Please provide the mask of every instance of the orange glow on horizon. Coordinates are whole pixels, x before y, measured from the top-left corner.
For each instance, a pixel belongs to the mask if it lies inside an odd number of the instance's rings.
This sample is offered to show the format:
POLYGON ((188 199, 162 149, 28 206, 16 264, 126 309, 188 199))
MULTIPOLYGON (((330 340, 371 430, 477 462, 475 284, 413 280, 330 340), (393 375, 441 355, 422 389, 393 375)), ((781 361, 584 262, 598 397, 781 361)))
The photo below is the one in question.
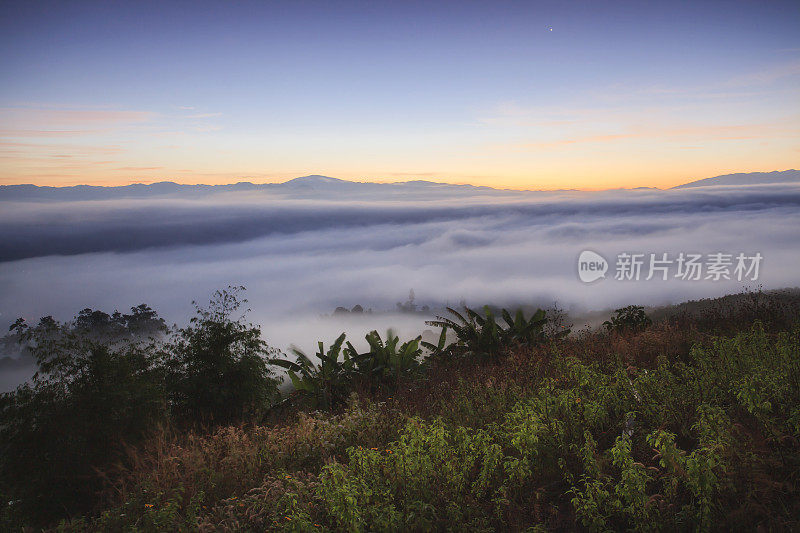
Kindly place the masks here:
POLYGON ((550 191, 561 190, 596 191, 642 187, 666 189, 692 181, 721 175, 739 173, 780 171, 800 167, 798 164, 775 168, 771 167, 731 168, 718 167, 691 172, 676 172, 655 174, 648 177, 620 179, 609 176, 582 177, 546 178, 504 177, 489 179, 484 177, 448 175, 443 173, 438 177, 426 173, 421 175, 411 174, 387 178, 378 173, 364 175, 353 173, 331 173, 308 171, 298 171, 272 174, 250 173, 239 175, 224 173, 192 173, 188 177, 184 171, 171 175, 161 170, 152 169, 159 175, 145 177, 129 177, 85 179, 67 175, 63 176, 52 175, 43 180, 9 179, 4 176, 0 178, 0 185, 32 184, 39 186, 65 187, 82 185, 111 187, 138 184, 148 185, 161 182, 172 182, 185 185, 223 185, 247 182, 256 184, 281 183, 301 176, 320 175, 356 182, 387 183, 397 183, 420 180, 458 185, 486 186, 491 188, 521 191, 550 191))
MULTIPOLYGON (((636 113, 572 110, 575 121, 555 124, 526 122, 540 111, 500 108, 493 118, 480 119, 462 135, 459 131, 444 131, 428 138, 404 130, 373 138, 354 131, 340 137, 299 138, 266 132, 244 133, 209 125, 189 131, 179 130, 180 120, 146 111, 53 109, 0 107, 0 185, 28 183, 47 186, 97 185, 111 186, 168 181, 185 184, 275 183, 314 173, 363 183, 420 180, 518 190, 599 190, 642 187, 668 188, 695 180, 731 173, 783 170, 800 167, 800 113, 729 123, 714 115, 706 127, 692 117, 678 121, 664 114, 645 127, 637 124, 636 113)), ((184 120, 216 120, 218 113, 188 114, 184 120)))

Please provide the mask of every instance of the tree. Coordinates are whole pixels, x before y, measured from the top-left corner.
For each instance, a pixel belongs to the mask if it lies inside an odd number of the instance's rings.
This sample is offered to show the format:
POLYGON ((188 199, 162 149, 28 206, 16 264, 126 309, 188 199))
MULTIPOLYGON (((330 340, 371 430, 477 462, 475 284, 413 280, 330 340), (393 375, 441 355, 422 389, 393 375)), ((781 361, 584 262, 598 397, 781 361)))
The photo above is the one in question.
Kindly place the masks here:
POLYGON ((416 312, 417 307, 415 301, 415 293, 413 288, 409 290, 409 294, 408 299, 405 303, 397 302, 396 306, 399 312, 403 312, 412 313, 416 312))
POLYGON ((628 332, 637 332, 645 329, 652 325, 652 321, 644 311, 644 307, 632 305, 626 307, 614 310, 614 314, 609 321, 605 321, 603 324, 607 331, 628 332))
POLYGON ((279 353, 262 340, 260 328, 244 322, 244 316, 233 317, 245 301, 238 296, 245 287, 229 287, 225 290, 215 292, 207 308, 201 308, 195 303, 196 313, 188 327, 178 330, 167 349, 167 387, 171 409, 175 420, 189 424, 212 425, 234 423, 245 420, 255 420, 277 399, 277 382, 266 361, 279 353))
MULTIPOLYGON (((0 396, 0 502, 15 502, 5 511, 12 515, 32 517, 43 522, 67 513, 87 511, 94 493, 103 485, 97 471, 123 458, 123 443, 135 443, 165 419, 165 394, 163 386, 163 368, 153 340, 138 336, 124 324, 115 326, 116 336, 114 340, 88 328, 110 326, 110 315, 86 308, 70 323, 62 324, 49 317, 42 318, 36 326, 30 327, 21 318, 11 328, 35 358, 38 369, 31 382, 0 396)), ((150 325, 156 330, 164 323, 153 312, 150 325)))

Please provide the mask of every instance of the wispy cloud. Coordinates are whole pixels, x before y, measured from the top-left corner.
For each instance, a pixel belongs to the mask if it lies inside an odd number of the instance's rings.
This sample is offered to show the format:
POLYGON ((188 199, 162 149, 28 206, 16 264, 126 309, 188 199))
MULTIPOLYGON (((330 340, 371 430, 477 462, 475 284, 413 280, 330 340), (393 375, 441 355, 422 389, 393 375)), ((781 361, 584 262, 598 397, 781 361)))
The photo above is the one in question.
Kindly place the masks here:
POLYGON ((13 150, 17 149, 28 151, 37 151, 42 154, 46 154, 54 152, 70 152, 71 156, 102 154, 117 153, 123 151, 122 147, 115 145, 97 145, 54 143, 38 143, 10 142, 2 141, 0 144, 0 151, 13 150))
MULTIPOLYGON (((20 106, 16 107, 0 107, 0 122, 4 127, 0 132, 0 138, 13 140, 26 138, 37 139, 106 135, 132 125, 145 123, 153 120, 155 116, 153 112, 143 111, 96 109, 81 109, 20 106)), ((32 150, 36 146, 31 144, 32 150)))
POLYGON ((777 82, 800 76, 800 61, 794 60, 771 65, 712 82, 697 84, 636 84, 623 81, 610 85, 588 87, 570 101, 556 101, 545 104, 527 105, 523 102, 513 101, 500 102, 479 114, 478 121, 486 125, 502 127, 553 127, 601 122, 633 121, 656 114, 664 116, 690 113, 695 116, 704 116, 726 106, 735 105, 736 101, 751 102, 755 99, 778 95, 780 99, 796 100, 797 86, 788 93, 785 86, 777 86, 777 82))
POLYGON ((2 175, 0 181, 11 182, 51 180, 55 176, 60 183, 64 180, 79 180, 84 183, 98 178, 98 174, 116 170, 107 167, 118 165, 122 167, 115 172, 125 172, 123 166, 150 167, 149 161, 143 165, 138 165, 139 161, 121 161, 109 159, 109 154, 119 154, 127 151, 138 142, 132 139, 141 138, 141 128, 151 127, 159 115, 149 111, 110 109, 99 107, 78 108, 69 106, 27 105, 0 108, 0 122, 4 127, 0 132, 0 156, 2 160, 2 175))
POLYGON ((0 138, 43 138, 66 137, 76 137, 102 133, 110 130, 96 129, 68 130, 51 130, 19 129, 5 129, 0 131, 0 138))
POLYGON ((154 117, 154 113, 146 111, 112 110, 106 110, 86 109, 82 110, 68 109, 56 109, 13 107, 2 107, 0 111, 0 119, 6 124, 11 124, 23 129, 51 129, 68 128, 78 126, 87 126, 108 125, 143 122, 149 121, 154 117))
POLYGON ((223 129, 223 127, 219 125, 209 124, 202 124, 195 127, 194 126, 194 130, 200 133, 207 133, 212 132, 219 131, 223 129))

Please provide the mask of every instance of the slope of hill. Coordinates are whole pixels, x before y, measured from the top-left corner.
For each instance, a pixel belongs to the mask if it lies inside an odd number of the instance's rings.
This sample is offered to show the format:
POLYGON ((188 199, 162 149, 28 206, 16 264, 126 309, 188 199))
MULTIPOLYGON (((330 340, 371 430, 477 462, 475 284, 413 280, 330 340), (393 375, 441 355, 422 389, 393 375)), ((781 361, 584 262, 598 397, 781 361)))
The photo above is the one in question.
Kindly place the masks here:
MULTIPOLYGON (((0 529, 12 531, 53 526, 65 516, 57 531, 487 531, 797 531, 800 514, 797 473, 800 466, 798 296, 793 292, 750 294, 708 301, 705 309, 678 310, 653 323, 620 319, 608 328, 565 337, 563 321, 544 315, 537 334, 523 337, 490 318, 457 331, 458 341, 401 372, 395 361, 391 374, 356 372, 338 357, 343 337, 329 350, 325 373, 313 362, 301 372, 303 387, 258 416, 202 428, 174 423, 138 435, 119 421, 145 412, 110 408, 107 418, 71 407, 72 395, 55 402, 50 388, 39 386, 35 410, 6 410, 0 436, 29 436, 7 440, 17 453, 0 455, 0 494, 10 502, 0 514, 0 529), (29 423, 34 414, 54 429, 29 423), (83 449, 96 450, 90 462, 83 449)), ((142 375, 114 374, 114 395, 95 385, 99 365, 92 365, 79 406, 124 401, 118 390, 141 393, 142 375)), ((240 322, 211 322, 195 342, 227 343, 216 336, 240 322)), ((416 344, 397 349, 394 341, 358 356, 363 360, 393 351, 416 350, 416 344)), ((174 406, 154 387, 152 406, 174 406)), ((24 390, 13 399, 27 407, 33 394, 24 390)), ((176 421, 182 410, 150 413, 176 421)), ((225 401, 238 397, 225 391, 225 401)))
POLYGON ((737 173, 712 177, 698 180, 674 187, 672 189, 681 189, 712 186, 735 186, 758 185, 786 183, 800 183, 800 170, 789 169, 791 170, 767 172, 737 173))

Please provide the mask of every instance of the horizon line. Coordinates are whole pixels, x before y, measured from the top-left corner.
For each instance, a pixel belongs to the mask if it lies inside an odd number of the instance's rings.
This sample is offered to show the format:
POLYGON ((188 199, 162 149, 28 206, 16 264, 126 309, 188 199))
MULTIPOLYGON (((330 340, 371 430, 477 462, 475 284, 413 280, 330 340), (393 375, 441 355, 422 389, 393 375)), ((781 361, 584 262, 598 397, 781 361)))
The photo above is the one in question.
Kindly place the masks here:
POLYGON ((163 184, 169 184, 193 187, 222 187, 246 184, 255 186, 272 185, 282 185, 305 178, 323 178, 352 184, 395 185, 414 183, 427 183, 436 185, 457 186, 463 186, 501 191, 528 192, 565 192, 569 191, 584 192, 595 192, 619 190, 634 190, 643 189, 664 191, 679 187, 687 184, 714 178, 727 176, 753 174, 773 174, 787 172, 797 172, 796 168, 770 171, 738 172, 718 175, 690 180, 675 186, 666 188, 647 186, 596 188, 582 188, 570 187, 531 189, 532 188, 496 187, 465 182, 455 183, 436 181, 428 179, 414 179, 398 181, 359 181, 318 174, 310 174, 287 179, 283 181, 269 181, 265 182, 241 181, 215 184, 174 181, 169 179, 159 180, 134 181, 124 184, 108 185, 85 183, 78 183, 70 185, 40 185, 33 183, 0 184, 0 187, 13 187, 30 186, 40 188, 63 189, 79 187, 105 188, 109 189, 136 186, 149 186, 163 184))

